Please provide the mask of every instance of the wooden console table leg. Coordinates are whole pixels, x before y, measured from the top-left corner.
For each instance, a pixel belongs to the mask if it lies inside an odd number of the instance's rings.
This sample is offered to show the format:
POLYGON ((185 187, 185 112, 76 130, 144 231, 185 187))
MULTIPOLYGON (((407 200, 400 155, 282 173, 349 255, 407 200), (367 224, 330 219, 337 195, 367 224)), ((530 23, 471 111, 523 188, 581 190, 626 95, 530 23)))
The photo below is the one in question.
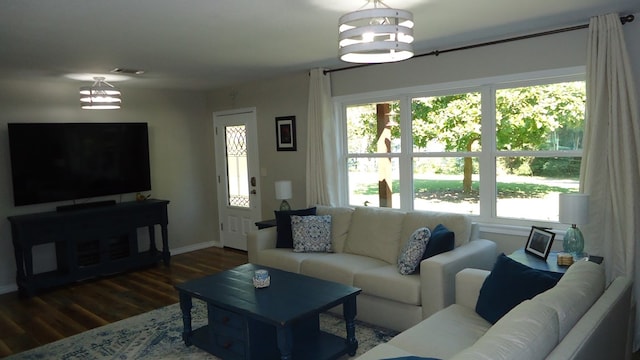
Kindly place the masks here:
POLYGON ((354 356, 358 347, 358 342, 355 335, 355 318, 357 313, 356 298, 357 297, 353 296, 348 299, 343 305, 343 315, 346 323, 346 327, 347 337, 346 341, 348 349, 348 353, 350 356, 354 356))
POLYGON ((169 250, 168 241, 168 236, 167 225, 161 225, 161 233, 163 245, 162 251, 163 257, 163 261, 165 266, 169 266, 170 264, 170 259, 171 255, 169 250))
POLYGON ((149 241, 150 241, 149 245, 149 249, 151 253, 155 254, 157 251, 157 249, 155 239, 155 225, 150 225, 149 227, 148 225, 149 241))
POLYGON ((293 340, 292 329, 290 325, 282 327, 277 327, 277 338, 278 346, 281 356, 281 360, 291 360, 292 358, 293 340))
POLYGON ((191 296, 185 293, 180 292, 179 296, 180 300, 180 307, 182 312, 183 318, 183 329, 182 338, 186 346, 192 345, 191 338, 192 333, 191 314, 192 304, 192 300, 191 296))

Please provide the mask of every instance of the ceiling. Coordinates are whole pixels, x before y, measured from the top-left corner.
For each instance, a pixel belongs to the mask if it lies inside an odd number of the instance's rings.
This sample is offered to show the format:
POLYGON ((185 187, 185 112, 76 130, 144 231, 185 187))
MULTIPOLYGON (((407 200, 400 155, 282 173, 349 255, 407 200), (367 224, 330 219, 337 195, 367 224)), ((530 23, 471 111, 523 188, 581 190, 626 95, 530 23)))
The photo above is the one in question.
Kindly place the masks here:
MULTIPOLYGON (((337 60, 337 22, 342 14, 362 8, 366 0, 95 0, 1 0, 0 5, 0 77, 51 78, 75 81, 64 76, 71 73, 106 73, 115 68, 142 69, 146 72, 126 80, 128 86, 192 90, 214 89, 306 70, 314 67, 337 68, 353 65, 337 60)), ((414 50, 418 54, 454 46, 586 23, 590 16, 614 12, 624 15, 640 11, 639 0, 386 0, 388 6, 412 11, 414 15, 414 50)))

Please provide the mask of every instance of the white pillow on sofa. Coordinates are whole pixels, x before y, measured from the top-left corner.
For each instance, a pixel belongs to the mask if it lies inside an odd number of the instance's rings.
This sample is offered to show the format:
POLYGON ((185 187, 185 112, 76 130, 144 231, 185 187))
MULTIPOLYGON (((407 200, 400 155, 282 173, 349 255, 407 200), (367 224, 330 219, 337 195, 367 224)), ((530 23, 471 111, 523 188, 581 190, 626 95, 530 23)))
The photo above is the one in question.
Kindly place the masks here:
POLYGON ((382 260, 390 264, 396 264, 401 245, 400 238, 405 213, 394 209, 379 208, 357 207, 354 212, 351 219, 351 223, 344 248, 344 252, 373 258, 382 260))

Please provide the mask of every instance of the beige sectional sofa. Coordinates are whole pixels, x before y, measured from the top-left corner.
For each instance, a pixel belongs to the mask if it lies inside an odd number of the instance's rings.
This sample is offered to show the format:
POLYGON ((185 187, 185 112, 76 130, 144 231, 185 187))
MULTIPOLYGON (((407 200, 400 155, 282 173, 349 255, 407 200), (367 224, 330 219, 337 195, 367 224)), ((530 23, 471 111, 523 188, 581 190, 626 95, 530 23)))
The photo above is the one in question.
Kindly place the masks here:
POLYGON ((248 236, 248 256, 251 263, 272 267, 351 285, 363 289, 357 299, 358 319, 370 323, 399 331, 404 330, 418 323, 430 315, 453 303, 455 298, 455 276, 460 270, 470 267, 490 270, 496 258, 496 245, 491 241, 478 238, 477 226, 466 215, 419 211, 407 212, 384 208, 362 207, 355 208, 317 206, 317 215, 331 215, 331 240, 333 252, 294 252, 290 249, 276 247, 277 228, 273 227, 250 232, 248 236), (398 271, 397 260, 402 248, 415 230, 421 227, 434 228, 441 223, 455 234, 455 249, 421 261, 418 274, 403 275, 398 271))
POLYGON ((475 312, 475 307, 483 283, 489 272, 483 270, 465 269, 458 274, 456 280, 456 303, 438 312, 411 328, 399 334, 387 343, 379 345, 361 356, 357 360, 387 359, 412 355, 447 360, 501 360, 505 359, 522 360, 548 359, 559 360, 578 359, 582 360, 629 359, 630 355, 629 339, 631 299, 631 281, 625 277, 616 278, 605 290, 604 266, 586 261, 578 261, 572 265, 554 287, 518 305, 492 325, 475 312))

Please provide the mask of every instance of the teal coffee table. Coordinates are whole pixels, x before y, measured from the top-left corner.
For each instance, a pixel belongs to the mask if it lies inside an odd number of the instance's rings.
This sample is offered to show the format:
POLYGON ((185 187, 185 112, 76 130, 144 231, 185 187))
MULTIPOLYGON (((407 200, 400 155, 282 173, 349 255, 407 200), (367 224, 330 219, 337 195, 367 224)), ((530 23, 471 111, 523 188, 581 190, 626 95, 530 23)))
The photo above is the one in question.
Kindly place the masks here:
POLYGON ((176 285, 179 294, 184 326, 183 339, 187 346, 194 345, 224 359, 335 359, 345 354, 355 355, 358 344, 355 334, 356 297, 362 290, 353 287, 267 267, 246 264, 224 272, 176 285), (342 304, 347 335, 346 339, 320 331, 318 314, 333 307, 342 304), (208 324, 195 330, 191 326, 192 298, 200 299, 207 303, 208 324), (267 269, 271 278, 269 287, 256 289, 252 282, 254 270, 267 269))

